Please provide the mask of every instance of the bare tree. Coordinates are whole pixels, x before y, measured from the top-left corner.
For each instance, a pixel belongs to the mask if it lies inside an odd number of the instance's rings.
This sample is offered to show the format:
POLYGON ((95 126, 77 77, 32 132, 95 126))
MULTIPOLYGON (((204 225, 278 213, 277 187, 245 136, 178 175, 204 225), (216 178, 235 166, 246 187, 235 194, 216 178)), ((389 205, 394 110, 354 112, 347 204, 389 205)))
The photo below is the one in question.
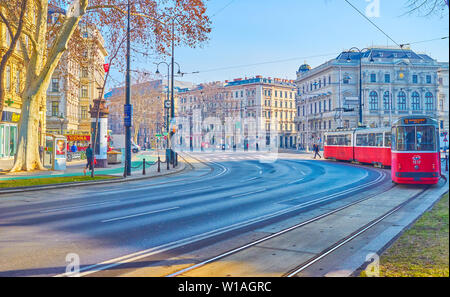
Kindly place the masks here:
POLYGON ((406 14, 417 14, 421 16, 425 16, 438 15, 442 16, 448 13, 449 5, 449 0, 407 0, 406 5, 407 10, 406 14))
MULTIPOLYGON (((24 27, 18 39, 25 40, 25 35, 32 45, 29 53, 24 51, 26 75, 25 87, 22 93, 22 108, 19 126, 17 151, 12 171, 43 169, 39 156, 39 141, 37 132, 39 127, 39 112, 46 97, 46 91, 53 73, 67 48, 69 42, 77 28, 81 19, 100 28, 108 40, 117 40, 127 28, 127 0, 29 0, 30 4, 30 12, 32 23, 24 27), (55 7, 69 7, 64 13, 63 19, 51 39, 51 46, 47 48, 48 33, 50 28, 47 18, 50 6, 55 7)), ((132 27, 131 36, 132 41, 140 44, 149 50, 166 54, 173 40, 176 44, 184 44, 193 47, 202 42, 206 41, 210 28, 210 22, 206 14, 205 0, 132 0, 130 10, 132 27), (175 34, 173 36, 170 24, 176 17, 175 34)), ((17 15, 12 12, 22 6, 24 0, 0 0, 2 15, 1 21, 11 28, 9 32, 15 32, 26 20, 17 21, 17 15)))

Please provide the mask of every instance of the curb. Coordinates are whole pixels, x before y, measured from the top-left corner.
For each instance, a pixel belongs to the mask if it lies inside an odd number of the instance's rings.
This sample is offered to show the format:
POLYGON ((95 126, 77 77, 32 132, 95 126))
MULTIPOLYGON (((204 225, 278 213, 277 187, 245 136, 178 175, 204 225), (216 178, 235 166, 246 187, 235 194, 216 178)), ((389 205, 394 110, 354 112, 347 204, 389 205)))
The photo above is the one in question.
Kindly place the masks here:
POLYGON ((180 173, 189 170, 193 170, 194 168, 189 162, 185 160, 186 163, 182 163, 185 164, 184 168, 178 171, 173 172, 168 172, 165 174, 148 176, 144 176, 128 179, 123 177, 119 177, 109 180, 102 181, 82 182, 74 182, 62 184, 58 184, 38 186, 22 187, 11 188, 7 188, 0 190, 0 195, 35 191, 56 189, 65 188, 69 188, 83 186, 89 186, 106 184, 127 182, 136 181, 147 179, 155 178, 157 177, 168 176, 180 173), (186 164, 190 165, 191 169, 186 166, 186 164))

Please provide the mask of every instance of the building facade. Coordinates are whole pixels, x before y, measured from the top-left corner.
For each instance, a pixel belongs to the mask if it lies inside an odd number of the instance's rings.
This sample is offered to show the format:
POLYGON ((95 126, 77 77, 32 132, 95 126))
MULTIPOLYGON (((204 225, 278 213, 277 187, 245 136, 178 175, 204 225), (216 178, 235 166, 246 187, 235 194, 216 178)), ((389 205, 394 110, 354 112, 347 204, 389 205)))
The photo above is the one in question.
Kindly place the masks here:
MULTIPOLYGON (((76 46, 70 45, 63 55, 59 63, 52 76, 47 92, 47 132, 51 134, 76 135, 90 135, 91 125, 91 118, 89 114, 89 108, 93 104, 93 100, 99 98, 104 82, 105 72, 103 66, 105 62, 105 58, 108 54, 104 46, 104 40, 100 33, 96 28, 80 23, 79 27, 81 35, 79 40, 71 40, 72 43, 77 42, 81 44, 76 46)), ((55 12, 49 19, 50 21, 55 19, 55 12)))
MULTIPOLYGON (((170 89, 166 80, 154 80, 137 84, 131 85, 131 103, 133 106, 133 121, 131 129, 131 134, 136 144, 156 146, 156 135, 161 134, 167 131, 166 126, 167 111, 164 107, 164 101, 168 100, 168 93, 170 101, 170 89)), ((125 88, 114 88, 105 95, 110 113, 109 116, 108 124, 112 134, 125 134, 124 120, 125 88)), ((178 94, 181 89, 189 88, 193 86, 188 82, 175 81, 174 88, 175 114, 177 115, 178 107, 178 94)))
MULTIPOLYGON (((29 54, 31 53, 31 44, 26 36, 22 36, 19 40, 12 54, 8 60, 3 76, 0 79, 4 82, 5 90, 5 100, 0 103, 0 159, 13 158, 17 149, 18 133, 18 125, 21 117, 22 101, 22 94, 25 84, 26 71, 26 66, 24 57, 26 52, 29 54)), ((11 36, 5 24, 0 21, 0 57, 3 57, 10 47, 11 41, 11 36)), ((40 118, 38 130, 41 145, 44 141, 45 129, 45 101, 42 101, 39 110, 39 118, 40 118)), ((35 26, 36 21, 34 15, 35 10, 30 8, 31 13, 25 15, 26 21, 24 27, 33 30, 31 26, 35 26)), ((4 8, 0 7, 0 10, 4 8)))
POLYGON ((449 63, 447 62, 445 63, 440 63, 440 67, 438 71, 438 107, 439 127, 441 132, 447 132, 448 134, 449 128, 449 63))
POLYGON ((180 116, 189 119, 189 143, 185 142, 184 148, 197 149, 206 146, 232 148, 257 149, 269 145, 275 145, 280 148, 290 148, 296 146, 296 131, 294 120, 296 115, 295 102, 296 87, 292 80, 265 78, 258 76, 251 78, 239 78, 232 81, 218 82, 198 85, 196 88, 183 90, 180 94, 179 111, 180 116), (225 131, 212 139, 205 139, 205 135, 215 129, 214 125, 225 131), (227 119, 233 119, 232 126, 227 128, 227 119), (207 122, 209 118, 216 119, 216 123, 207 122), (255 135, 252 140, 251 133, 255 135), (276 134, 276 138, 272 137, 276 134))
POLYGON ((426 115, 438 118, 438 91, 439 87, 438 72, 440 64, 427 55, 414 53, 410 48, 397 49, 386 47, 373 47, 361 53, 357 52, 342 52, 338 57, 312 69, 307 65, 302 65, 297 73, 296 83, 298 88, 297 101, 297 111, 299 116, 295 119, 299 130, 298 137, 302 147, 308 148, 314 143, 322 144, 325 131, 341 128, 354 128, 359 126, 376 127, 388 127, 399 117, 409 115, 426 115), (361 92, 362 123, 359 123, 360 99, 360 88, 361 92), (360 87, 360 71, 362 83, 360 87))

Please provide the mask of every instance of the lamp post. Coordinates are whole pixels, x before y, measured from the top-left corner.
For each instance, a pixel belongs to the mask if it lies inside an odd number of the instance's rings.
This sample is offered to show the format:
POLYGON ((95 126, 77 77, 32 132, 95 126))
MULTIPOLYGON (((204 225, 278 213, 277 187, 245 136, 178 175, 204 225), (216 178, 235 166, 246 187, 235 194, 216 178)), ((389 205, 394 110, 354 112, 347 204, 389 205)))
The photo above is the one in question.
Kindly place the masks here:
MULTIPOLYGON (((351 53, 353 49, 360 53, 359 64, 359 119, 358 126, 362 126, 363 124, 362 103, 362 57, 364 52, 367 52, 371 50, 367 48, 363 48, 361 51, 360 49, 356 47, 352 47, 348 52, 347 50, 347 62, 349 62, 353 59, 350 58, 350 53, 351 53)), ((373 63, 374 61, 371 53, 371 55, 370 62, 373 63)))
POLYGON ((130 1, 128 0, 127 5, 127 42, 126 65, 126 94, 124 110, 125 114, 125 119, 124 123, 125 129, 125 157, 124 176, 131 176, 131 134, 132 114, 130 88, 130 12, 131 8, 130 5, 130 1))
POLYGON ((178 71, 177 74, 182 74, 180 69, 180 65, 176 62, 173 61, 173 49, 172 51, 172 62, 170 63, 163 62, 157 63, 157 67, 156 74, 160 74, 159 67, 162 63, 167 66, 167 98, 164 105, 166 112, 166 120, 165 118, 167 137, 167 149, 166 153, 168 158, 171 160, 172 158, 172 152, 171 152, 169 139, 172 135, 170 129, 170 120, 175 117, 174 106, 174 96, 173 92, 174 88, 174 67, 175 63, 178 67, 178 71), (171 71, 172 68, 172 73, 171 71))

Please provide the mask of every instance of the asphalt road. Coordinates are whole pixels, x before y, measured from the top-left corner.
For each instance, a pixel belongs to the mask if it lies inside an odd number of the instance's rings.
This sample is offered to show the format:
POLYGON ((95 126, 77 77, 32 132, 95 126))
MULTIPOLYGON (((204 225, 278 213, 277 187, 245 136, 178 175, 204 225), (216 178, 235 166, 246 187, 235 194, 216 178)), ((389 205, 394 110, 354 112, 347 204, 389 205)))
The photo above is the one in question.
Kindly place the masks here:
MULTIPOLYGON (((49 276, 65 273, 69 254, 75 253, 79 256, 82 272, 99 268, 98 263, 114 263, 127 255, 139 255, 142 251, 159 254, 161 258, 174 256, 171 249, 203 240, 205 244, 229 233, 240 232, 238 228, 253 223, 261 223, 267 218, 284 213, 297 205, 349 189, 357 188, 362 191, 379 183, 388 182, 381 171, 368 167, 331 162, 323 162, 288 154, 279 154, 275 162, 268 161, 261 153, 198 153, 192 155, 208 162, 209 167, 173 176, 109 185, 34 192, 11 195, 0 195, 0 276, 49 276)), ((334 198, 342 199, 344 195, 334 198)))

